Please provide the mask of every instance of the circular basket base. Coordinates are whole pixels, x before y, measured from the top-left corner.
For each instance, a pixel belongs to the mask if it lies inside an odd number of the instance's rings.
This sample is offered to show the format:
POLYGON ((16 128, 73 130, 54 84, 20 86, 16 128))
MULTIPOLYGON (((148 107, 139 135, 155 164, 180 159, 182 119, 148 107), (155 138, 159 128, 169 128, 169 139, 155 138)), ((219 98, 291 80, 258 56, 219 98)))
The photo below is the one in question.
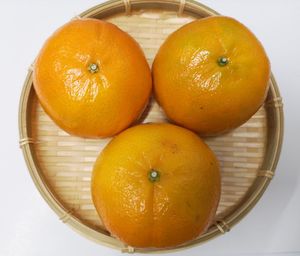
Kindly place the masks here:
MULTIPOLYGON (((91 199, 90 186, 92 167, 98 155, 110 139, 85 139, 69 135, 56 126, 43 110, 38 102, 32 86, 32 74, 30 70, 25 84, 20 104, 20 143, 23 148, 24 155, 33 179, 44 198, 60 217, 63 222, 67 222, 78 231, 98 242, 130 252, 134 250, 109 235, 96 212, 91 199)), ((220 162, 222 171, 222 193, 214 225, 202 236, 178 248, 186 247, 202 242, 227 231, 251 209, 262 194, 273 175, 281 148, 282 132, 282 109, 281 99, 273 77, 270 81, 270 89, 266 102, 254 116, 246 123, 240 127, 222 136, 206 138, 206 142, 216 154, 220 162)), ((183 25, 197 18, 215 14, 212 10, 194 2, 187 2, 184 7, 186 12, 178 17, 178 11, 183 13, 183 6, 173 1, 132 1, 131 6, 124 5, 122 1, 112 1, 93 8, 82 14, 81 17, 91 17, 104 19, 115 24, 135 38, 143 49, 150 65, 159 47, 168 35, 183 25)), ((143 122, 167 122, 166 118, 156 102, 152 99, 143 116, 143 122)), ((140 249, 136 251, 146 251, 140 249)))

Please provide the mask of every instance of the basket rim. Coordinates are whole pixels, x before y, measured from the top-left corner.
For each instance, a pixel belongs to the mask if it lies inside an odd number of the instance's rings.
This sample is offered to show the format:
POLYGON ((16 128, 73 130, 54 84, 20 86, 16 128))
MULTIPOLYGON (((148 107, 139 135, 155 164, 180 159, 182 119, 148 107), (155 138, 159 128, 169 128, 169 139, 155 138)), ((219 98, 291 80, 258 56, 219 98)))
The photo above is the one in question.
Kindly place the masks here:
MULTIPOLYGON (((31 144, 27 123, 29 119, 28 107, 30 95, 33 91, 32 80, 32 70, 29 69, 23 87, 20 97, 18 118, 19 120, 19 128, 20 144, 27 167, 35 185, 44 199, 61 220, 66 223, 76 231, 82 235, 100 244, 125 252, 158 253, 163 253, 174 252, 186 248, 193 247, 220 235, 223 234, 245 217, 250 210, 254 207, 261 197, 271 181, 271 176, 267 176, 257 177, 258 185, 252 193, 250 197, 245 200, 235 211, 231 213, 223 220, 218 224, 209 229, 206 233, 198 238, 187 243, 174 248, 162 249, 154 249, 148 250, 137 248, 133 248, 110 236, 106 232, 99 230, 98 231, 86 225, 73 215, 63 205, 55 196, 51 191, 46 182, 33 157, 33 148, 31 144)), ((183 1, 166 0, 111 0, 95 6, 81 13, 79 16, 83 18, 92 16, 99 13, 99 8, 102 11, 110 10, 112 8, 122 8, 125 10, 124 2, 128 1, 132 6, 144 4, 152 4, 172 5, 179 8, 183 1)), ((284 117, 282 105, 274 109, 274 118, 277 125, 275 126, 273 147, 270 150, 270 159, 268 164, 268 170, 273 177, 279 158, 282 146, 284 127, 284 117)), ((220 15, 217 12, 202 4, 192 0, 185 1, 185 8, 193 9, 195 13, 202 11, 210 15, 220 15)), ((270 81, 269 95, 274 99, 281 98, 278 86, 272 73, 270 81)))

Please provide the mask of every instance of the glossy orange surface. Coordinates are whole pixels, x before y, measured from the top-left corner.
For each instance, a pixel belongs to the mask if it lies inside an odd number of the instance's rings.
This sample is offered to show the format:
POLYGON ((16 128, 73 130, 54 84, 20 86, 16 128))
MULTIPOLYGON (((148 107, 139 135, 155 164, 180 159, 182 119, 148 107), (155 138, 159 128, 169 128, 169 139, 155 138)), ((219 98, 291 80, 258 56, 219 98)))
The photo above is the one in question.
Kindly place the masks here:
POLYGON ((179 245, 196 237, 205 231, 214 218, 220 195, 220 174, 219 165, 213 153, 203 141, 194 133, 186 129, 170 124, 145 124, 130 128, 121 133, 110 142, 102 152, 95 164, 92 179, 92 195, 94 204, 106 227, 112 234, 127 244, 136 247, 152 247, 161 248, 179 245), (151 178, 154 171, 155 175, 151 178))
POLYGON ((56 31, 46 42, 40 52, 34 66, 34 87, 41 104, 50 117, 63 129, 69 133, 84 137, 104 137, 114 135, 127 127, 138 118, 148 101, 152 86, 150 69, 143 53, 137 42, 127 34, 114 25, 106 22, 94 19, 78 19, 68 23, 56 31))
POLYGON ((270 73, 270 66, 268 58, 261 44, 253 34, 242 24, 231 18, 218 16, 198 20, 184 26, 170 35, 161 47, 156 57, 152 68, 153 70, 154 87, 156 98, 169 118, 178 124, 204 135, 212 135, 222 133, 241 125, 255 113, 263 103, 267 93, 270 73))

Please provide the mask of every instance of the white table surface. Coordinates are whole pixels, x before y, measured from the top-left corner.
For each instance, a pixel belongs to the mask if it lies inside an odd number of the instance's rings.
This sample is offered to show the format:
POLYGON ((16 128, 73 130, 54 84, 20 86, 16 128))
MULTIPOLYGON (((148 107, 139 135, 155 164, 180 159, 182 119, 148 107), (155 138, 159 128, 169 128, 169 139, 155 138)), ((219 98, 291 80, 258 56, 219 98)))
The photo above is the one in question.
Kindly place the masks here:
MULTIPOLYGON (((81 236, 62 223, 41 197, 34 185, 27 170, 21 151, 18 146, 18 104, 23 82, 29 66, 46 38, 58 27, 80 12, 101 2, 97 0, 49 0, 45 1, 31 0, 24 1, 12 0, 8 1, 2 0, 0 4, 0 73, 1 77, 0 108, 1 121, 0 126, 0 164, 1 168, 0 185, 0 256, 39 256, 66 255, 79 256, 120 255, 121 253, 94 243, 81 236)), ((237 18, 251 29, 263 43, 272 63, 272 69, 279 85, 284 101, 285 123, 285 135, 282 153, 275 177, 257 206, 237 225, 228 233, 201 246, 176 253, 173 255, 300 255, 300 171, 299 167, 300 115, 300 1, 294 0, 266 1, 256 0, 203 0, 202 2, 223 14, 237 18)))

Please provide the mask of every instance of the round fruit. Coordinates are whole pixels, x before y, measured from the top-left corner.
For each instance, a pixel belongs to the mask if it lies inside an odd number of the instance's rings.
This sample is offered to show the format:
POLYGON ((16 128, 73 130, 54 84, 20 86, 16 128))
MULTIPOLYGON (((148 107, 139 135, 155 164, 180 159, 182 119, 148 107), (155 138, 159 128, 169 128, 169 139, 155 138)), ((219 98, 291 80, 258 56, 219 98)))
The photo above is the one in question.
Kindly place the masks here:
POLYGON ((83 137, 104 137, 111 136, 123 130, 139 117, 148 101, 151 91, 151 72, 141 48, 134 39, 114 25, 106 22, 94 19, 78 19, 68 23, 59 29, 47 40, 39 54, 35 63, 33 77, 35 90, 42 106, 55 123, 69 133, 83 137))
POLYGON ((207 229, 214 218, 220 195, 220 173, 217 159, 207 145, 194 133, 186 129, 170 124, 145 124, 130 128, 120 134, 108 144, 95 163, 92 180, 92 195, 95 206, 105 225, 110 232, 124 242, 132 246, 142 248, 147 247, 164 248, 179 245, 197 237, 207 229))
POLYGON ((232 18, 220 16, 215 16, 194 21, 184 26, 170 35, 161 47, 154 61, 153 68, 154 87, 156 98, 164 110, 167 116, 176 123, 204 135, 212 135, 222 133, 239 126, 249 119, 259 108, 263 103, 267 93, 270 73, 270 66, 268 58, 262 46, 255 36, 243 25, 232 18))

